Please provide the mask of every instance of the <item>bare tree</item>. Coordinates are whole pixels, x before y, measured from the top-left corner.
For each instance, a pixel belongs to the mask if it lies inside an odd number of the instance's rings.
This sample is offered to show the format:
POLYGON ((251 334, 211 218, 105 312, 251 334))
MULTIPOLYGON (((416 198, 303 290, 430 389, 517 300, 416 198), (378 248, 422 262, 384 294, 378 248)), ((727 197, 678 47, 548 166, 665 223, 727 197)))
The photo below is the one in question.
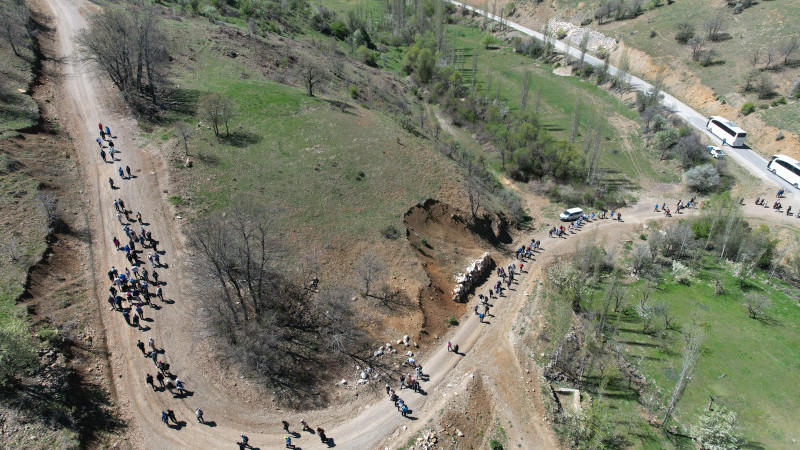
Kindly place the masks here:
POLYGON ((165 81, 165 74, 169 59, 166 50, 166 39, 160 31, 159 17, 153 6, 133 6, 128 10, 117 7, 104 8, 103 12, 90 18, 88 28, 82 30, 77 39, 85 57, 97 63, 108 74, 112 81, 134 105, 141 106, 137 100, 137 96, 145 96, 155 105, 160 105, 160 100, 157 95, 165 81))
POLYGON ((748 72, 745 77, 745 83, 743 87, 743 92, 748 92, 754 90, 755 86, 755 83, 758 78, 760 73, 757 69, 753 69, 748 72))
POLYGON ((763 70, 770 70, 772 64, 777 56, 778 52, 775 48, 769 47, 763 52, 764 56, 764 62, 765 64, 763 70))
POLYGON ((480 173, 480 169, 477 162, 471 158, 466 161, 467 176, 466 177, 466 186, 472 220, 476 220, 477 216, 482 204, 485 193, 484 183, 480 173))
POLYGON ((705 44, 705 39, 696 35, 695 37, 690 38, 687 42, 692 51, 692 60, 697 61, 702 53, 703 47, 705 44))
POLYGON ((755 319, 759 319, 763 318, 764 313, 771 305, 771 300, 762 294, 755 292, 748 292, 745 296, 744 304, 747 308, 749 317, 755 319))
POLYGON ((188 142, 194 135, 195 130, 192 126, 185 122, 182 121, 175 124, 175 130, 176 134, 181 140, 183 144, 184 148, 184 157, 187 157, 189 155, 188 150, 188 142))
POLYGON ((579 63, 579 70, 582 70, 583 68, 585 57, 587 51, 590 38, 590 34, 588 30, 584 32, 580 42, 579 47, 581 53, 579 63))
POLYGON ((703 27, 706 32, 708 39, 712 41, 717 41, 721 39, 726 28, 726 16, 720 12, 704 23, 703 27))
POLYGON ((309 96, 314 96, 314 88, 319 84, 323 82, 327 79, 327 72, 313 60, 309 58, 303 58, 298 65, 298 74, 302 80, 309 96))
POLYGON ((225 109, 225 98, 221 95, 217 93, 212 93, 206 96, 200 101, 199 109, 203 118, 210 122, 215 136, 220 136, 220 126, 223 121, 223 113, 225 109))
POLYGON ((568 140, 570 144, 574 143, 577 134, 578 122, 578 117, 581 104, 580 102, 580 98, 576 98, 575 105, 571 116, 571 120, 569 134, 569 138, 568 140))
POLYGON ((530 86, 530 74, 528 69, 524 69, 523 71, 521 88, 520 95, 520 110, 525 110, 527 98, 530 86))
POLYGON ((787 66, 791 57, 797 50, 800 45, 800 40, 797 35, 791 35, 787 40, 782 43, 780 49, 781 53, 784 58, 783 63, 787 66))
POLYGON ((617 75, 615 81, 615 87, 620 91, 627 91, 630 77, 629 73, 630 67, 630 58, 627 49, 624 49, 620 57, 618 64, 618 68, 617 75))
POLYGON ((695 32, 695 28, 693 24, 686 22, 681 22, 676 25, 677 34, 676 35, 676 39, 679 43, 683 44, 687 44, 689 40, 694 37, 695 32))
POLYGON ((648 330, 657 313, 655 306, 651 298, 652 294, 652 289, 648 286, 643 286, 637 293, 637 298, 634 307, 636 313, 642 320, 642 333, 647 333, 648 330))
POLYGON ((662 421, 662 427, 666 427, 667 423, 680 400, 694 372, 698 360, 702 352, 703 333, 698 327, 688 327, 684 334, 684 343, 682 365, 680 374, 667 405, 664 417, 662 421))
POLYGON ((357 271, 363 287, 365 296, 372 296, 373 293, 372 288, 383 279, 382 277, 386 267, 385 263, 379 254, 373 251, 368 251, 362 255, 357 265, 357 271))
POLYGON ((772 81, 770 77, 767 73, 762 73, 759 78, 755 88, 757 92, 760 99, 766 99, 773 95, 775 89, 775 85, 772 81))
POLYGON ((761 60, 761 49, 760 49, 756 47, 751 50, 749 61, 752 67, 754 68, 758 65, 761 60))

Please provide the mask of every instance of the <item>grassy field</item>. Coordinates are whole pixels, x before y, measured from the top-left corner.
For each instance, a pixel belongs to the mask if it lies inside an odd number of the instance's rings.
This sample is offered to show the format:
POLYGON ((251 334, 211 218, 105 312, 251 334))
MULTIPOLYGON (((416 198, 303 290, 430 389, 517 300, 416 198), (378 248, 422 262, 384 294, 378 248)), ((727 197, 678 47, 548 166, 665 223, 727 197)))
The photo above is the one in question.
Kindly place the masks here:
MULTIPOLYGON (((800 379, 800 310, 796 299, 786 293, 789 287, 778 282, 774 287, 766 283, 766 275, 760 272, 741 289, 726 263, 721 263, 715 258, 708 258, 690 285, 676 284, 669 274, 663 278, 653 295, 653 301, 668 304, 676 318, 667 335, 665 346, 653 332, 642 334, 642 322, 630 304, 617 314, 612 313, 610 321, 619 325, 617 340, 623 345, 627 360, 637 365, 641 374, 656 387, 665 403, 669 398, 681 368, 681 328, 695 324, 704 331, 703 353, 674 416, 682 426, 691 426, 706 410, 711 395, 717 407, 723 406, 736 412, 748 448, 789 448, 800 438, 795 419, 800 411, 800 403, 794 387, 800 379), (751 319, 742 301, 744 292, 759 292, 771 299, 772 305, 764 320, 751 319), (720 278, 724 287, 724 294, 714 295, 714 280, 720 278)), ((694 448, 690 440, 666 435, 648 424, 637 393, 629 387, 616 369, 606 373, 607 385, 601 389, 602 368, 594 366, 586 378, 588 382, 583 391, 596 400, 600 398, 610 417, 635 448, 694 448)), ((545 303, 544 316, 548 336, 563 335, 570 327, 564 308, 570 309, 565 303, 551 297, 545 303)), ((550 354, 554 349, 553 342, 542 341, 530 350, 544 364, 538 353, 550 354)), ((628 303, 642 282, 627 286, 628 303)), ((656 319, 652 328, 663 329, 656 319)), ((602 292, 595 292, 595 297, 602 296, 602 292)))
MULTIPOLYGON (((273 82, 254 70, 246 61, 254 56, 245 49, 237 49, 243 55, 235 59, 222 55, 218 45, 211 42, 212 28, 198 21, 187 20, 168 24, 175 48, 193 48, 190 63, 177 73, 177 84, 192 87, 196 96, 215 91, 237 102, 239 115, 233 124, 230 137, 216 138, 204 123, 191 145, 190 154, 194 159, 194 168, 182 168, 182 149, 175 149, 176 180, 184 188, 172 198, 174 203, 187 204, 199 211, 207 211, 246 201, 264 204, 280 212, 283 226, 304 244, 337 249, 381 239, 380 231, 389 226, 402 229, 402 215, 412 205, 428 197, 435 197, 457 181, 458 173, 453 164, 435 151, 432 141, 408 134, 392 116, 361 107, 354 102, 344 111, 333 105, 328 96, 308 97, 304 90, 273 82)), ((170 127, 156 128, 149 137, 156 142, 166 142, 173 132, 170 127)), ((182 116, 194 125, 199 121, 196 117, 182 116)))

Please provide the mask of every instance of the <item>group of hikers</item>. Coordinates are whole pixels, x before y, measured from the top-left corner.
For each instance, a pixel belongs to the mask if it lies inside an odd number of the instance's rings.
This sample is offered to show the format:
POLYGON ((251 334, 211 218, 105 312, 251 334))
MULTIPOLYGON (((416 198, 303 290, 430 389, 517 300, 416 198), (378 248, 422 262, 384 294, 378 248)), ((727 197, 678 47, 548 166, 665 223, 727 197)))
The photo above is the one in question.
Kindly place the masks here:
MULTIPOLYGON (((774 201, 772 204, 772 209, 776 212, 782 212, 783 206, 780 199, 785 197, 784 196, 785 191, 782 188, 778 190, 777 195, 778 200, 774 201)), ((766 208, 770 206, 768 200, 759 196, 756 199, 755 204, 766 208)), ((791 205, 786 210, 786 215, 789 216, 793 215, 791 205)), ((800 214, 797 214, 796 217, 800 219, 800 214)))
MULTIPOLYGON (((143 332, 151 329, 141 322, 153 322, 151 318, 145 318, 143 306, 147 306, 158 311, 160 307, 153 304, 152 299, 157 298, 165 304, 163 287, 166 283, 161 280, 158 271, 168 266, 160 260, 165 251, 158 249, 159 242, 153 238, 151 231, 145 228, 150 224, 143 222, 142 213, 137 211, 134 219, 130 218, 133 210, 127 208, 121 196, 114 200, 115 215, 122 228, 125 243, 115 236, 110 239, 116 250, 123 252, 130 266, 120 270, 114 265, 108 270, 109 284, 108 302, 111 310, 120 312, 127 324, 143 332), (138 257, 147 249, 147 260, 150 264, 150 270, 138 257), (134 223, 139 225, 138 231, 133 228, 134 223)), ((147 345, 141 340, 137 340, 136 346, 145 358, 151 359, 156 369, 155 376, 146 371, 144 380, 155 392, 169 390, 177 400, 194 394, 186 388, 184 381, 170 371, 170 364, 164 360, 165 349, 156 347, 154 337, 148 337, 147 345)), ((110 128, 99 122, 98 127, 100 135, 97 139, 102 160, 107 163, 114 164, 121 161, 119 156, 121 152, 115 148, 110 128), (111 161, 106 159, 106 147, 111 161)), ((173 409, 161 410, 161 421, 168 426, 182 426, 173 409)), ((320 427, 313 429, 302 419, 303 430, 317 435, 323 444, 331 445, 324 429, 320 427)), ((117 171, 123 180, 135 179, 129 166, 118 166, 117 171)), ((241 435, 240 440, 236 442, 240 449, 251 448, 247 435, 241 435)), ((193 408, 198 423, 205 424, 204 414, 201 408, 193 408)), ((284 443, 287 448, 294 448, 291 434, 284 437, 284 443)), ((109 177, 109 185, 115 190, 123 188, 115 186, 113 178, 109 177)), ((289 434, 289 422, 282 421, 284 429, 289 434)), ((421 374, 421 366, 416 370, 421 374)), ((414 387, 419 388, 418 382, 414 387)))
MULTIPOLYGON (((689 209, 697 207, 696 197, 694 196, 689 200, 685 204, 681 198, 676 205, 676 212, 680 213, 684 209, 689 209)), ((672 213, 671 209, 667 205, 665 201, 660 206, 657 202, 654 208, 654 212, 661 212, 667 217, 672 217, 672 213)))

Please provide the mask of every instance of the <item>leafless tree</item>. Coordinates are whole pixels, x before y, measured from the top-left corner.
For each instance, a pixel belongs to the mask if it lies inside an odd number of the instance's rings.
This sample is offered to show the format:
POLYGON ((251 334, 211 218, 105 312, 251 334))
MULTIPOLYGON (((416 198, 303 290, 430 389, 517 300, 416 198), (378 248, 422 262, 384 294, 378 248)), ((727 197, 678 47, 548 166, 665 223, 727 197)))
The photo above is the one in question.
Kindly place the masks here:
POLYGON ((313 60, 309 58, 303 58, 298 64, 298 76, 301 78, 309 96, 314 96, 314 90, 317 85, 323 82, 327 79, 327 72, 313 60))
POLYGON ((569 143, 572 144, 574 143, 577 134, 578 124, 578 116, 581 104, 580 102, 580 98, 576 98, 575 105, 571 116, 571 120, 569 134, 569 143))
POLYGON ((800 40, 797 35, 792 35, 784 41, 781 45, 780 49, 781 53, 784 58, 783 63, 787 66, 791 57, 797 50, 800 45, 800 40))
POLYGON ((217 93, 211 93, 203 98, 200 103, 199 108, 202 117, 208 121, 211 125, 215 136, 220 136, 220 127, 224 121, 225 110, 229 108, 225 104, 229 101, 224 97, 217 93))
POLYGON ((662 421, 662 426, 666 427, 668 421, 681 398, 694 372, 698 360, 702 352, 703 333, 698 327, 688 327, 684 333, 684 342, 682 366, 680 374, 667 405, 664 417, 662 421))
POLYGON ((580 42, 579 47, 581 53, 579 63, 579 70, 582 70, 583 68, 585 57, 590 39, 590 34, 588 30, 584 32, 580 42))
POLYGON ((620 57, 618 64, 618 69, 615 81, 615 87, 620 91, 627 91, 629 83, 630 77, 629 73, 630 67, 630 58, 627 49, 624 49, 620 57))
POLYGON ((527 98, 530 87, 530 74, 528 69, 524 69, 523 71, 521 88, 520 93, 520 110, 524 110, 526 107, 527 98))
POLYGON ((248 372, 266 382, 287 400, 312 398, 324 371, 308 371, 309 366, 323 367, 337 362, 337 355, 344 354, 356 358, 358 337, 356 320, 343 293, 329 292, 319 293, 302 282, 292 281, 308 279, 307 274, 294 274, 287 271, 282 263, 284 253, 275 219, 278 215, 259 206, 240 204, 224 214, 216 213, 197 220, 190 233, 190 240, 196 256, 193 260, 205 319, 221 345, 220 356, 240 364, 248 372))
POLYGON ((722 13, 718 13, 710 19, 704 23, 704 29, 706 32, 708 40, 715 41, 722 39, 723 34, 726 28, 726 16, 722 13))
POLYGON ((189 155, 188 150, 188 141, 194 136, 195 130, 192 126, 185 122, 181 121, 181 122, 176 123, 174 128, 176 134, 181 140, 183 144, 184 148, 184 157, 187 157, 189 155))
POLYGON ((636 313, 642 320, 642 333, 647 333, 652 322, 655 318, 657 313, 655 305, 652 300, 652 288, 646 285, 637 291, 636 298, 636 302, 634 306, 636 313))
POLYGON ((373 251, 368 251, 362 255, 357 265, 357 271, 363 287, 365 296, 372 296, 374 286, 381 281, 386 267, 385 263, 379 254, 373 251))
POLYGON ((763 52, 764 58, 764 62, 765 64, 763 70, 770 70, 772 65, 778 54, 778 52, 775 48, 769 47, 763 52))
POLYGON ((758 78, 760 73, 756 68, 752 70, 748 71, 745 77, 745 83, 743 89, 744 92, 748 92, 754 90, 755 83, 758 78))
POLYGON ((758 65, 761 60, 761 49, 760 49, 756 47, 751 50, 751 51, 749 59, 750 65, 754 68, 758 65))
POLYGON ((137 96, 144 95, 154 104, 159 104, 160 100, 157 95, 163 86, 168 59, 166 51, 166 39, 160 31, 159 17, 153 6, 133 6, 128 10, 113 6, 104 9, 102 12, 90 18, 88 28, 82 30, 77 39, 85 57, 97 63, 108 74, 112 81, 127 97, 129 101, 136 101, 137 96))
POLYGON ((478 213, 482 206, 485 193, 485 185, 480 173, 478 162, 471 158, 466 161, 466 169, 467 171, 465 183, 470 207, 471 216, 473 221, 477 219, 478 213))
POLYGON ((762 73, 759 78, 755 88, 757 92, 760 99, 766 99, 773 95, 775 89, 775 85, 770 77, 767 73, 762 73))
POLYGON ((690 38, 687 42, 692 51, 692 60, 697 61, 702 53, 705 43, 705 39, 696 35, 695 37, 690 38))

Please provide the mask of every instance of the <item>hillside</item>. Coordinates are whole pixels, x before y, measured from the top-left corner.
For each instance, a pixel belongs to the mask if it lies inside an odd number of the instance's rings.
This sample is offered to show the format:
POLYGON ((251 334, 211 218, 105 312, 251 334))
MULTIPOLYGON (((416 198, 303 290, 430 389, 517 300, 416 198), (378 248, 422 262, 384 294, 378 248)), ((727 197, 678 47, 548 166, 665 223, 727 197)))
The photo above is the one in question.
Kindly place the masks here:
MULTIPOLYGON (((786 57, 785 49, 800 32, 800 27, 793 18, 800 14, 797 3, 767 1, 757 2, 737 15, 725 0, 706 2, 687 0, 671 2, 656 2, 572 1, 547 0, 542 2, 497 2, 497 12, 504 5, 514 3, 515 8, 510 20, 541 30, 549 20, 554 34, 563 29, 568 32, 574 46, 579 44, 580 34, 568 29, 582 24, 617 41, 610 49, 613 62, 618 61, 627 48, 632 73, 652 81, 656 78, 660 67, 665 68, 667 90, 703 113, 725 116, 749 131, 749 145, 764 154, 785 153, 800 157, 800 143, 797 132, 799 103, 794 98, 792 87, 800 77, 800 54, 795 49, 786 57), (702 41, 695 61, 690 46, 676 41, 677 25, 686 23, 702 41), (709 39, 705 26, 714 18, 719 18, 721 25, 716 37, 709 39), (606 5, 622 5, 617 19, 616 9, 600 20, 594 16, 606 5), (753 102, 755 112, 748 115, 741 111, 746 102, 753 102), (768 88, 762 95, 756 86, 763 77, 768 88), (748 74, 752 74, 752 89, 745 91, 748 74), (630 10, 636 5, 641 5, 641 12, 634 14, 630 10)), ((481 9, 485 6, 483 2, 473 0, 466 2, 481 9)))

